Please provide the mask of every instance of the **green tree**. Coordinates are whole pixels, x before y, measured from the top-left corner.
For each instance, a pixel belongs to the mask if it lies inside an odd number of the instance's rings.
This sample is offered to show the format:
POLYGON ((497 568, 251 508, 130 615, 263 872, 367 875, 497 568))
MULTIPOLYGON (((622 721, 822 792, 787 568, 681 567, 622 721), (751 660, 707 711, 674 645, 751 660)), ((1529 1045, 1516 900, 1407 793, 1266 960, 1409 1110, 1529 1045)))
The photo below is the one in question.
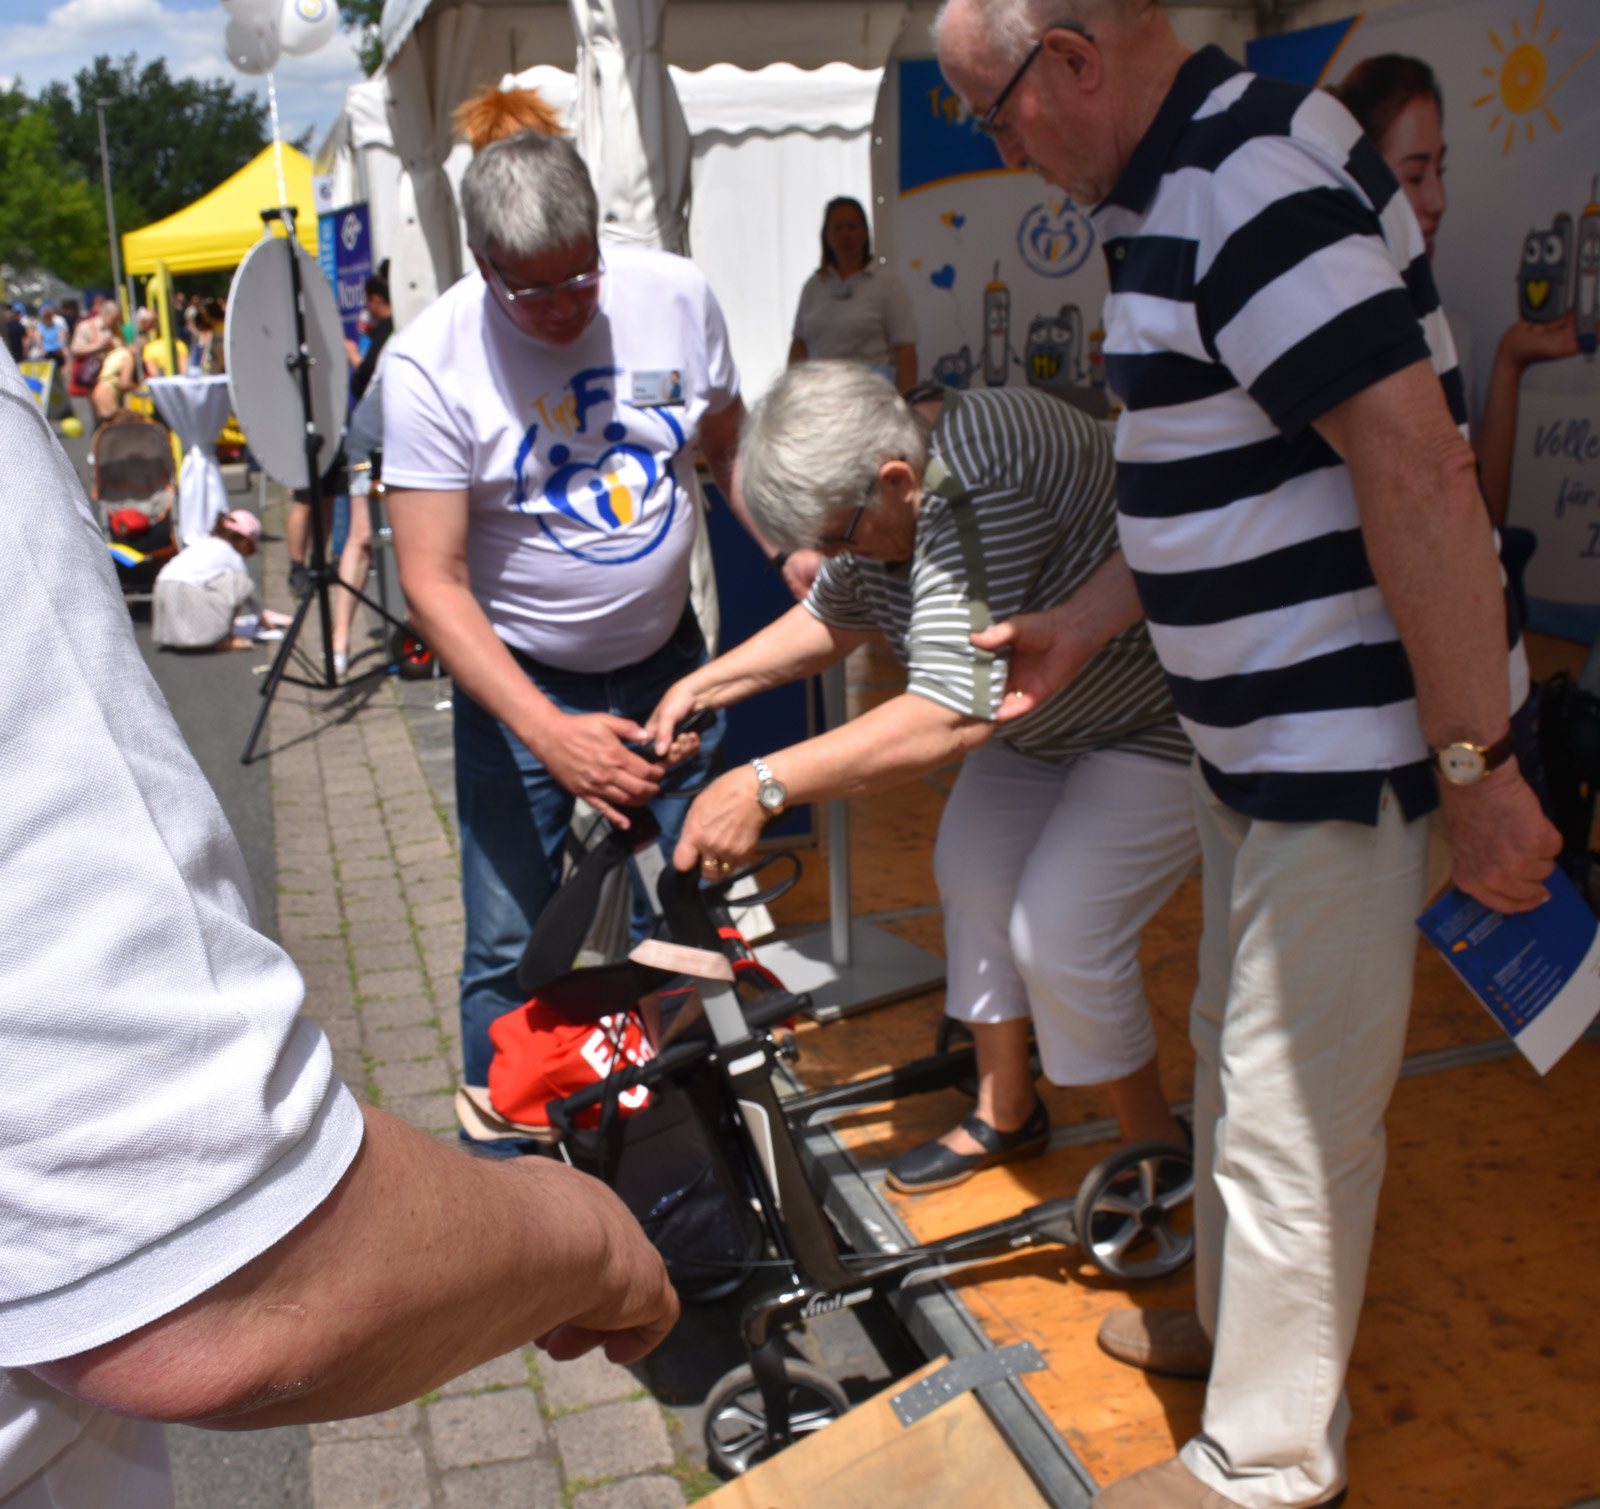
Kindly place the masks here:
POLYGON ((382 62, 382 45, 378 31, 384 0, 338 0, 342 28, 359 32, 358 57, 369 78, 377 71, 382 62))
POLYGON ((224 79, 173 79, 162 58, 140 66, 135 54, 115 62, 101 54, 89 68, 78 71, 72 86, 57 82, 46 87, 38 101, 54 128, 62 151, 98 194, 101 174, 96 102, 104 100, 108 151, 119 232, 126 232, 172 214, 215 187, 255 157, 269 143, 266 106, 224 79))
POLYGON ((0 259, 19 266, 41 265, 68 281, 83 284, 96 280, 109 255, 97 196, 75 164, 62 154, 50 117, 14 85, 0 95, 0 259))

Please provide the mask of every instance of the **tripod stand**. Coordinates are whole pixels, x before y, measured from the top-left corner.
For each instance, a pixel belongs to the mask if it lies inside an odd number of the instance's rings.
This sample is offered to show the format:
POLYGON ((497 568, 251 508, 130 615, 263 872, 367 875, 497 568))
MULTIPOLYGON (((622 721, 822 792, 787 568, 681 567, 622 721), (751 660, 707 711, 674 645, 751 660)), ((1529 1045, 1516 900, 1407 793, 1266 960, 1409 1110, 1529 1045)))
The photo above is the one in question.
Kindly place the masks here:
MULTIPOLYGON (((329 586, 340 586, 399 632, 396 642, 415 641, 415 630, 361 591, 340 582, 327 563, 323 479, 319 458, 324 438, 317 430, 312 396, 310 370, 313 363, 307 340, 304 293, 296 245, 295 208, 285 206, 261 211, 263 222, 281 221, 285 225, 294 313, 295 350, 285 358, 286 367, 297 377, 304 423, 311 538, 308 566, 309 588, 302 596, 261 688, 262 703, 241 756, 241 763, 250 764, 278 688, 286 682, 316 690, 336 690, 339 686, 332 645, 329 586), (314 602, 319 612, 321 667, 297 644, 314 602), (293 674, 289 663, 298 654, 309 675, 293 674)), ((399 668, 391 659, 389 670, 398 672, 399 668)))

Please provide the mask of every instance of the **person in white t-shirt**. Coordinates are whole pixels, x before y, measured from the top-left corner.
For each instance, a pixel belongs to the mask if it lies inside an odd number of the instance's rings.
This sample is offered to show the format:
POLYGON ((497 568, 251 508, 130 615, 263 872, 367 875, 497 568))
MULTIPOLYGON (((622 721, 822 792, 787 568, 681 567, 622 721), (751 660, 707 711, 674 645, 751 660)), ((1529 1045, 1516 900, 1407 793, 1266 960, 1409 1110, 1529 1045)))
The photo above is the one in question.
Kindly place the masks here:
MULTIPOLYGON (((708 778, 722 724, 659 761, 629 751, 663 692, 706 659, 702 634, 687 601, 696 523, 690 473, 696 441, 727 498, 743 408, 722 314, 702 275, 689 260, 655 251, 599 244, 597 199, 587 170, 569 139, 524 132, 483 147, 465 173, 460 202, 477 267, 393 338, 384 379, 384 487, 410 615, 453 676, 456 773, 466 925, 461 991, 465 1083, 487 1085, 490 1021, 523 1003, 514 970, 534 923, 559 881, 564 839, 577 796, 624 825, 622 809, 651 805, 669 855, 691 800, 708 778)), ((635 931, 649 919, 636 898, 635 931)))
POLYGON ((298 1014, 305 988, 291 960, 255 928, 249 881, 238 845, 141 658, 102 538, 75 474, 10 357, 0 357, 0 590, 11 653, 0 664, 1 845, 7 882, 0 889, 0 1504, 6 1509, 171 1509, 173 1498, 162 1420, 235 1430, 381 1413, 536 1338, 560 1358, 604 1342, 614 1362, 642 1356, 671 1326, 678 1308, 662 1262, 619 1200, 601 1184, 552 1159, 492 1163, 467 1157, 352 1097, 338 1079, 324 1033, 298 1014))

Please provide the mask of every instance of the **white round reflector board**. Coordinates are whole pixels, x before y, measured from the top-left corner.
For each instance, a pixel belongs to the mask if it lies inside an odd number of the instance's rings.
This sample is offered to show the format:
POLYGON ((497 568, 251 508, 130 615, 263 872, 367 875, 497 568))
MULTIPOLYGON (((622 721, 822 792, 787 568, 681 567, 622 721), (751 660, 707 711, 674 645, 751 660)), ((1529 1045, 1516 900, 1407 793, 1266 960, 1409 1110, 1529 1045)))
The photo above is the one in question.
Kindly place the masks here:
POLYGON ((309 487, 305 440, 306 430, 298 375, 286 364, 296 351, 295 317, 289 259, 291 246, 299 261, 305 311, 306 340, 311 358, 310 381, 314 425, 320 438, 319 474, 327 472, 340 445, 348 403, 349 367, 334 293, 315 259, 284 235, 274 234, 255 244, 236 271, 230 290, 225 329, 227 371, 235 415, 257 460, 266 473, 288 489, 309 487))

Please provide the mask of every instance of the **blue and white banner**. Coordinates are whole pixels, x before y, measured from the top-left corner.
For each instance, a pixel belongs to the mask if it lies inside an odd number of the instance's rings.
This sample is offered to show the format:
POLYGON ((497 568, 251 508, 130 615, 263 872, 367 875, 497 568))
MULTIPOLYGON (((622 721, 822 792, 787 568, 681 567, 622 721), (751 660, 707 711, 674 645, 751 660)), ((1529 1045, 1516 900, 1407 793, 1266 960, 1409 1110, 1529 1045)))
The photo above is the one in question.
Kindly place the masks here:
POLYGON ((960 388, 1030 384, 1080 398, 1100 385, 1094 337, 1109 284, 1092 225, 1070 198, 1028 171, 1006 168, 994 143, 976 130, 932 58, 905 58, 896 62, 898 155, 897 194, 878 214, 893 214, 893 267, 910 293, 917 318, 920 373, 960 388))
POLYGON ((358 339, 357 321, 366 303, 365 282, 373 274, 369 211, 364 202, 318 216, 318 260, 334 289, 345 336, 352 340, 358 339))
POLYGON ((1541 1075, 1547 1073, 1600 1014, 1600 922, 1559 869, 1546 881, 1551 898, 1535 911, 1509 915, 1498 913, 1453 887, 1418 919, 1418 927, 1541 1075))

